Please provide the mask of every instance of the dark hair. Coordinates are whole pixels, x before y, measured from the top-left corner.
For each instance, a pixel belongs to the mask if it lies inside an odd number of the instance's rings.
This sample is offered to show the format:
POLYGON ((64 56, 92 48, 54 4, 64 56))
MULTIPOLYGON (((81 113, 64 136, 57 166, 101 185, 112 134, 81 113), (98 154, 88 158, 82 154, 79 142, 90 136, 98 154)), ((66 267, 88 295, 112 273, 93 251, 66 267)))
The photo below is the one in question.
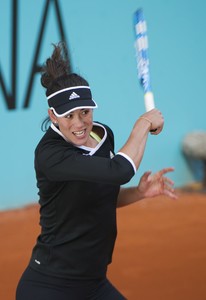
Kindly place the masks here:
MULTIPOLYGON (((53 44, 54 49, 52 55, 46 61, 42 68, 41 73, 41 82, 42 86, 46 89, 46 97, 53 93, 64 88, 76 86, 89 86, 89 84, 84 78, 79 75, 75 73, 71 73, 71 68, 67 50, 65 43, 61 42, 57 44, 58 45, 53 44)), ((48 116, 43 122, 41 127, 44 132, 48 129, 49 121, 48 116)))
POLYGON ((41 130, 44 132, 46 132, 48 129, 51 123, 50 117, 48 115, 43 121, 41 125, 41 130))

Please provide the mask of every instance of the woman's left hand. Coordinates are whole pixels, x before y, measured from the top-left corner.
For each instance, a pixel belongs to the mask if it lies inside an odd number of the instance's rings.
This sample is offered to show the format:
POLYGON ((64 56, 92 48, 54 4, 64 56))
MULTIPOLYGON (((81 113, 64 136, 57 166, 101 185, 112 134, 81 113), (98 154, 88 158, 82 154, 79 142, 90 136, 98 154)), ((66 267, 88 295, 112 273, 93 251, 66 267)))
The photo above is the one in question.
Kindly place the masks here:
POLYGON ((169 168, 165 168, 153 174, 152 173, 151 171, 145 172, 142 176, 137 187, 137 188, 139 192, 142 196, 144 198, 153 197, 161 195, 165 195, 177 200, 177 196, 173 187, 174 186, 174 182, 170 179, 169 178, 164 176, 166 173, 174 171, 174 168, 170 167, 169 168))

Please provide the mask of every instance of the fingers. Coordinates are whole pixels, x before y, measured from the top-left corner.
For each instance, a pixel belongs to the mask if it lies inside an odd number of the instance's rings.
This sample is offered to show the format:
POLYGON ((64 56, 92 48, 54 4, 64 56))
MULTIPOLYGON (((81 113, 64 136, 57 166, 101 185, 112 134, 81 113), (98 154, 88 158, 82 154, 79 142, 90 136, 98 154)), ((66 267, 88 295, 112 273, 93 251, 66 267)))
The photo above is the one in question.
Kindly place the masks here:
POLYGON ((168 187, 168 186, 164 188, 164 190, 163 194, 167 196, 168 196, 173 199, 177 199, 178 197, 176 194, 174 189, 170 187, 168 187))
MULTIPOLYGON (((170 172, 173 172, 174 171, 174 167, 166 167, 168 168, 164 168, 160 170, 153 175, 154 176, 157 178, 163 177, 163 179, 167 181, 167 183, 171 184, 172 186, 174 183, 170 178, 163 176, 166 174, 170 172)), ((146 180, 152 173, 151 171, 148 171, 144 173, 142 177, 143 178, 146 180)))
POLYGON ((150 180, 149 179, 149 175, 150 176, 152 172, 151 171, 147 171, 142 175, 142 179, 146 181, 150 180))
POLYGON ((158 180, 162 182, 162 193, 167 196, 173 199, 177 199, 178 197, 175 192, 174 185, 174 181, 169 178, 163 175, 167 174, 166 173, 174 171, 174 168, 172 167, 169 167, 165 168, 156 173, 158 180))
POLYGON ((170 197, 171 198, 176 199, 178 198, 175 192, 175 189, 172 187, 174 186, 174 182, 170 179, 166 177, 163 177, 163 194, 165 194, 165 195, 170 197))
POLYGON ((143 116, 147 117, 151 122, 151 134, 153 135, 157 135, 162 131, 164 124, 164 119, 162 114, 159 110, 155 109, 153 109, 148 112, 146 112, 143 116))
POLYGON ((175 170, 174 167, 166 167, 168 168, 163 168, 163 169, 157 172, 157 174, 158 172, 160 176, 162 176, 167 173, 169 172, 173 172, 175 170))
POLYGON ((153 135, 157 135, 162 131, 164 124, 164 119, 162 114, 159 110, 155 109, 153 109, 143 114, 140 118, 145 119, 151 123, 150 133, 153 135))
POLYGON ((157 135, 162 131, 163 127, 159 127, 154 130, 151 130, 150 133, 152 135, 157 135))
POLYGON ((174 184, 174 180, 173 182, 170 178, 167 177, 164 177, 164 183, 169 184, 171 186, 175 185, 174 184))

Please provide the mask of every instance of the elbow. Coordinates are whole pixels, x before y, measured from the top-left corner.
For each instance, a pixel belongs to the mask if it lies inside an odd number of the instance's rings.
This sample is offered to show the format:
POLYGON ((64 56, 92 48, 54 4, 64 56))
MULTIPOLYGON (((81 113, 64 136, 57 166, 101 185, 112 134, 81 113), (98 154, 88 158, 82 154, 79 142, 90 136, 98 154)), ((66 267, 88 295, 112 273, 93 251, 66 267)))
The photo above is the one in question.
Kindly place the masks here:
POLYGON ((119 184, 122 185, 128 183, 135 174, 135 171, 133 166, 130 161, 129 161, 124 157, 120 155, 116 155, 114 159, 112 159, 113 168, 112 168, 114 171, 114 179, 118 185, 119 184))

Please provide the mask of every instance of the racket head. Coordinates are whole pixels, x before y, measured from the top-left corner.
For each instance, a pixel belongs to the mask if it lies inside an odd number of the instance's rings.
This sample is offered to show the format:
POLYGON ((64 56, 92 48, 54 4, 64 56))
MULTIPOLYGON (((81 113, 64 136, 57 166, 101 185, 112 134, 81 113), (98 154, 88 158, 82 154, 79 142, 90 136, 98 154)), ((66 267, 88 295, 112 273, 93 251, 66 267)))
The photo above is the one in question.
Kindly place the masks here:
POLYGON ((135 38, 135 49, 137 65, 138 75, 139 81, 144 91, 144 99, 146 111, 148 111, 154 108, 155 107, 153 94, 152 91, 150 77, 149 61, 148 50, 148 43, 147 26, 145 18, 143 12, 143 11, 140 7, 134 14, 134 18, 135 38))
POLYGON ((149 67, 148 46, 147 26, 144 15, 142 9, 138 9, 134 14, 135 37, 135 48, 137 64, 138 77, 141 85, 143 87, 144 93, 149 92, 151 92, 150 73, 149 67))

